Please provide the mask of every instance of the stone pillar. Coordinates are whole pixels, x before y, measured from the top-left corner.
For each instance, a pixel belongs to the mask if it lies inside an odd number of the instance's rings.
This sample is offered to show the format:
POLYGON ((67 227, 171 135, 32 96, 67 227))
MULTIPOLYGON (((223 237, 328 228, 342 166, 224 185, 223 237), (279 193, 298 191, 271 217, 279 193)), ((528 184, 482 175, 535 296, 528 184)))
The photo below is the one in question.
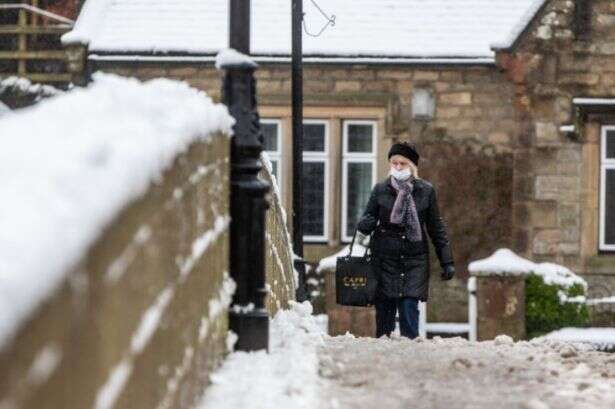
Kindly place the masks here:
POLYGON ((515 340, 522 340, 526 338, 525 325, 525 275, 507 275, 500 273, 481 272, 472 274, 476 277, 477 326, 477 341, 490 340, 501 334, 509 335, 515 340))
POLYGON ((343 335, 348 332, 356 336, 365 337, 375 337, 376 332, 375 311, 375 307, 354 307, 342 306, 336 303, 335 296, 335 269, 322 271, 325 275, 326 295, 326 309, 328 316, 328 332, 330 336, 343 335))
POLYGON ((90 80, 90 74, 88 70, 87 58, 88 54, 88 46, 80 43, 72 43, 74 44, 69 44, 65 47, 67 55, 67 69, 71 76, 71 81, 76 85, 85 87, 90 80))

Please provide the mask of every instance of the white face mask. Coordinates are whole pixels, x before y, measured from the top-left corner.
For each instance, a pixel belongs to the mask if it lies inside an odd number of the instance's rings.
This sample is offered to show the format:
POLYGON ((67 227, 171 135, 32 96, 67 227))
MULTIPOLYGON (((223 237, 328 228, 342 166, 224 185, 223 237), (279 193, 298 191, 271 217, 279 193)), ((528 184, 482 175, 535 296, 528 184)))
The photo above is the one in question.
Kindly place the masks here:
POLYGON ((390 175, 394 177, 394 178, 398 180, 403 181, 407 180, 411 175, 412 174, 409 168, 404 169, 402 170, 398 170, 391 166, 390 171, 390 175))

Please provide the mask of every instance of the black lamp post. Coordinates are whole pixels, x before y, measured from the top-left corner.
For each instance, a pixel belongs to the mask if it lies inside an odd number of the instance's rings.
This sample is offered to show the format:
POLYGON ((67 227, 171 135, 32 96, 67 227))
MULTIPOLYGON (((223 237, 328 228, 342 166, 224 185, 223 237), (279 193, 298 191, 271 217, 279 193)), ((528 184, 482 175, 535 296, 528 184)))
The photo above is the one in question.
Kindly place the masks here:
MULTIPOLYGON (((268 204, 265 196, 269 189, 268 183, 259 179, 257 175, 261 169, 260 154, 263 149, 263 139, 256 104, 256 87, 254 75, 256 64, 248 61, 225 64, 221 67, 226 70, 222 92, 224 102, 235 119, 234 132, 231 142, 231 180, 230 273, 237 285, 229 315, 229 327, 239 336, 235 348, 243 351, 268 349, 268 334, 269 318, 264 304, 266 293, 265 282, 265 214, 268 204)), ((250 0, 230 0, 230 47, 246 55, 250 54, 250 0)))
POLYGON ((291 69, 292 128, 293 172, 293 251, 300 258, 294 262, 298 272, 299 280, 296 297, 299 302, 307 299, 305 264, 303 260, 303 228, 302 224, 303 218, 303 138, 303 76, 302 53, 302 33, 303 7, 302 0, 292 0, 292 44, 291 69))

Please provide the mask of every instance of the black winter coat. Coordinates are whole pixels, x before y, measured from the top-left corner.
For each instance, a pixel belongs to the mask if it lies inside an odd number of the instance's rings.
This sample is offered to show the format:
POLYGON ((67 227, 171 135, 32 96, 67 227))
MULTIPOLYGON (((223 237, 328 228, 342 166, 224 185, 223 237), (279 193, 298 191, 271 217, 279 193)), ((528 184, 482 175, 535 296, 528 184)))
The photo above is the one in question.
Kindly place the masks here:
POLYGON ((429 290, 430 262, 426 231, 428 232, 442 268, 448 264, 453 264, 453 258, 445 223, 439 212, 435 189, 431 183, 423 179, 416 179, 412 193, 416 206, 422 232, 422 240, 412 242, 408 239, 402 226, 390 223, 390 216, 397 194, 390 182, 390 176, 387 179, 375 185, 372 191, 364 213, 357 226, 358 230, 366 235, 374 232, 370 245, 373 257, 380 279, 379 296, 389 298, 414 297, 427 302, 429 290))

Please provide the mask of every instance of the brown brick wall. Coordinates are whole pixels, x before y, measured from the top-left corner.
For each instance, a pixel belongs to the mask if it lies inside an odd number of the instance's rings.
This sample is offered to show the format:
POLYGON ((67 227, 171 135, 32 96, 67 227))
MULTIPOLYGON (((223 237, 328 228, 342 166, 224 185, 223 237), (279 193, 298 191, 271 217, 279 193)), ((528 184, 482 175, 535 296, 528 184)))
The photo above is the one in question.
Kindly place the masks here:
MULTIPOLYGON (((279 309, 288 309, 290 301, 295 299, 295 278, 293 272, 293 265, 292 242, 285 222, 285 215, 280 198, 275 188, 271 188, 269 198, 269 209, 266 215, 266 279, 269 290, 267 295, 266 304, 268 312, 272 317, 279 309)), ((267 167, 263 166, 259 176, 271 185, 273 184, 271 174, 267 167)))
POLYGON ((208 382, 208 372, 224 356, 227 331, 227 314, 209 301, 219 298, 225 273, 228 269, 228 229, 220 229, 219 234, 199 259, 195 257, 193 268, 183 276, 179 271, 192 254, 192 242, 212 228, 219 217, 228 218, 228 136, 219 134, 208 143, 199 143, 177 159, 171 169, 164 173, 162 183, 154 185, 145 196, 128 205, 109 226, 60 288, 20 330, 13 342, 0 352, 0 407, 22 408, 90 408, 113 375, 128 367, 129 372, 124 386, 119 388, 115 408, 187 408, 208 382), (32 376, 33 363, 46 351, 59 359, 48 375, 32 376), (156 312, 156 305, 161 309, 159 325, 153 328, 149 340, 144 322, 156 312), (134 344, 139 334, 148 340, 141 349, 134 344))

